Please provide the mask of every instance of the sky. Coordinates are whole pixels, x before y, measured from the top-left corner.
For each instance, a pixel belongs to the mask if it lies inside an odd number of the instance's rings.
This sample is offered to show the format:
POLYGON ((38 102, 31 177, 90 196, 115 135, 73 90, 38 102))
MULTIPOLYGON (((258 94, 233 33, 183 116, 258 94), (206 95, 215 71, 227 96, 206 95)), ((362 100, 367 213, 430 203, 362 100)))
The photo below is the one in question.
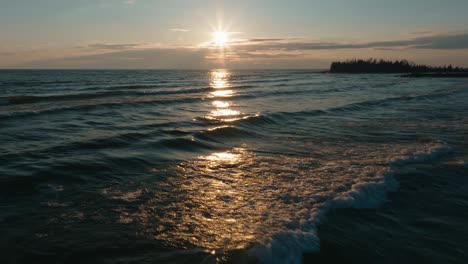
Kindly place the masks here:
POLYGON ((358 58, 406 59, 423 64, 468 66, 468 0, 460 0, 263 0, 166 0, 0 0, 0 68, 12 68, 145 69, 276 68, 305 68, 320 69, 327 68, 331 61, 358 58), (225 32, 227 39, 220 43, 215 40, 212 33, 217 31, 225 32))

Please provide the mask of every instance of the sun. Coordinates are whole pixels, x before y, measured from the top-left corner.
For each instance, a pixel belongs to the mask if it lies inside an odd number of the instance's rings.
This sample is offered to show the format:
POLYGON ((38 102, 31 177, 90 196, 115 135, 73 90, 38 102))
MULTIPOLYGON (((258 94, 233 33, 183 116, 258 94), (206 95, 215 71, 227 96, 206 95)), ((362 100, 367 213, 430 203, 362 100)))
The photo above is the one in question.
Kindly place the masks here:
POLYGON ((212 32, 213 40, 213 42, 218 46, 223 47, 221 46, 226 46, 229 41, 229 36, 228 32, 222 31, 212 32))

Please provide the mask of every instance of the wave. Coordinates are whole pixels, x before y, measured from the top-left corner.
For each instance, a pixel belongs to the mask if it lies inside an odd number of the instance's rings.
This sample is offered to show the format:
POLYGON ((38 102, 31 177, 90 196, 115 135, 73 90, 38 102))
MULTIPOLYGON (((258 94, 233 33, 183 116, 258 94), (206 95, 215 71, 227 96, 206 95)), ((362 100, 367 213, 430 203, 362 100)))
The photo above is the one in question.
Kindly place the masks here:
POLYGON ((344 106, 330 109, 326 111, 332 112, 349 111, 355 111, 359 110, 366 109, 377 106, 385 106, 397 102, 397 103, 411 101, 418 101, 439 98, 445 96, 451 95, 459 90, 444 90, 444 91, 415 95, 407 95, 387 98, 367 101, 349 104, 344 106))
POLYGON ((204 98, 200 97, 182 97, 163 98, 155 96, 146 96, 148 97, 136 98, 117 98, 109 100, 103 99, 99 99, 84 101, 79 101, 74 104, 63 104, 38 106, 31 108, 21 109, 15 109, 8 111, 8 109, 4 109, 4 111, 0 111, 0 119, 5 119, 33 115, 63 111, 79 111, 93 109, 101 107, 125 106, 139 104, 158 104, 162 105, 180 103, 188 103, 200 101, 204 98))
POLYGON ((203 140, 195 140, 192 138, 183 137, 185 138, 183 138, 164 139, 159 141, 153 146, 157 147, 157 146, 173 150, 175 150, 187 152, 199 152, 202 150, 213 150, 218 149, 216 146, 203 140))
POLYGON ((42 102, 59 101, 72 100, 76 100, 89 99, 98 98, 104 96, 118 95, 118 93, 112 92, 107 93, 100 93, 84 94, 86 93, 78 94, 57 95, 43 96, 12 96, 0 98, 0 99, 9 103, 10 104, 24 104, 42 102))
POLYGON ((204 92, 211 90, 211 88, 198 88, 194 89, 187 89, 171 91, 133 91, 123 90, 88 93, 68 94, 58 95, 31 96, 26 95, 22 96, 18 96, 0 97, 0 100, 8 102, 10 104, 24 104, 41 102, 60 101, 74 100, 95 99, 106 97, 125 96, 138 96, 161 95, 165 95, 188 94, 204 92))
POLYGON ((322 222, 326 221, 326 216, 329 211, 334 209, 343 208, 363 209, 364 208, 376 208, 386 201, 387 193, 396 191, 400 185, 394 176, 394 167, 413 162, 427 162, 438 158, 452 151, 448 146, 436 144, 423 151, 418 152, 406 157, 396 158, 390 164, 390 170, 384 174, 380 181, 356 183, 352 185, 350 190, 342 194, 330 201, 324 203, 312 216, 313 220, 306 223, 301 223, 301 228, 285 229, 277 233, 268 241, 255 245, 248 250, 249 254, 257 259, 262 263, 302 263, 302 257, 304 253, 316 252, 320 250, 320 240, 317 234, 318 227, 322 222))
POLYGON ((172 84, 167 81, 158 81, 158 83, 142 84, 132 84, 102 85, 98 86, 97 87, 95 83, 87 83, 86 82, 85 87, 80 87, 80 89, 78 90, 84 91, 91 90, 93 91, 101 89, 117 90, 121 89, 126 90, 147 89, 154 88, 175 88, 180 87, 180 85, 175 83, 172 84))
MULTIPOLYGON (((69 109, 77 107, 81 105, 88 106, 113 105, 112 100, 122 104, 147 102, 151 101, 150 96, 176 95, 203 94, 215 89, 211 87, 200 87, 187 89, 167 90, 130 90, 133 88, 147 88, 152 86, 140 85, 133 85, 129 86, 116 86, 119 90, 113 90, 89 93, 81 93, 37 96, 35 95, 24 95, 0 97, 0 105, 15 105, 41 103, 75 101, 84 101, 83 103, 79 103, 67 105, 61 105, 57 107, 53 105, 43 108, 29 110, 29 112, 37 114, 44 111, 49 112, 54 110, 69 109), (109 98, 108 101, 103 99, 109 98)), ((352 89, 354 86, 344 88, 301 90, 270 90, 247 93, 242 93, 236 94, 229 98, 231 100, 237 100, 254 98, 272 96, 309 94, 337 92, 342 92, 352 89)), ((349 105, 348 109, 342 108, 342 110, 351 110, 352 107, 357 108, 364 106, 368 106, 390 102, 394 100, 410 100, 417 97, 409 96, 403 97, 391 98, 382 100, 370 101, 349 105)), ((234 85, 228 89, 248 89, 258 87, 254 85, 247 84, 245 85, 234 85)), ((18 112, 26 113, 29 109, 22 108, 18 112)), ((7 113, 7 117, 14 114, 14 108, 12 112, 7 113)), ((158 98, 152 98, 156 101, 163 102, 158 98)), ((192 101, 189 97, 185 99, 188 102, 192 101)), ((174 102, 177 103, 181 102, 181 99, 174 102)), ((438 92, 435 96, 439 96, 438 92)))
POLYGON ((210 141, 223 144, 223 139, 227 138, 244 137, 249 136, 247 137, 255 136, 256 134, 250 131, 245 130, 234 126, 229 126, 224 126, 218 127, 195 133, 194 137, 198 139, 210 141))
MULTIPOLYGON (((32 104, 31 108, 8 108, 0 109, 0 119, 5 119, 9 118, 63 111, 82 110, 86 110, 94 108, 104 107, 151 104, 162 104, 160 105, 174 104, 191 103, 201 101, 207 99, 215 99, 202 95, 187 97, 183 97, 181 92, 174 93, 170 92, 166 93, 163 92, 159 93, 142 93, 141 96, 135 97, 123 97, 101 98, 97 97, 86 100, 79 100, 75 98, 83 98, 89 95, 80 95, 67 97, 71 103, 44 104, 40 105, 32 104)), ((38 102, 44 100, 43 97, 32 97, 27 96, 13 100, 29 102, 38 102)), ((245 95, 236 95, 229 97, 229 100, 235 100, 253 98, 255 98, 259 95, 245 95)), ((57 101, 63 100, 64 99, 59 97, 57 101)), ((104 95, 101 97, 106 97, 110 95, 104 95)), ((13 107, 14 105, 9 106, 13 107)))
POLYGON ((105 149, 115 150, 120 148, 131 150, 133 144, 142 143, 141 139, 155 136, 148 134, 129 133, 105 138, 96 138, 88 141, 67 143, 42 149, 1 155, 2 159, 9 160, 13 159, 34 160, 35 164, 40 164, 31 173, 30 168, 22 168, 20 172, 8 173, 8 168, 2 169, 6 176, 0 177, 0 194, 5 195, 13 193, 17 195, 23 192, 27 195, 32 193, 39 184, 59 179, 70 184, 74 182, 85 182, 89 184, 92 181, 102 182, 104 178, 93 178, 95 172, 99 172, 106 177, 120 177, 114 173, 128 168, 128 164, 138 167, 154 164, 153 158, 157 155, 159 162, 177 163, 177 156, 183 153, 201 153, 222 149, 209 141, 200 139, 195 140, 191 137, 163 138, 145 143, 145 148, 158 149, 157 153, 153 153, 154 156, 131 154, 124 157, 119 156, 107 155, 105 149), (73 161, 67 158, 73 154, 73 161))
POLYGON ((294 77, 284 77, 282 78, 276 78, 264 79, 254 80, 256 79, 247 80, 243 82, 238 82, 241 83, 256 84, 260 83, 264 83, 268 84, 269 83, 273 83, 288 82, 297 80, 300 78, 294 77))
MULTIPOLYGON (((206 149, 216 149, 216 144, 226 145, 222 141, 227 138, 253 136, 256 134, 240 128, 232 126, 221 126, 197 132, 192 132, 180 130, 158 130, 142 132, 128 132, 107 136, 94 138, 87 140, 75 142, 61 143, 44 148, 32 149, 25 151, 0 155, 0 157, 6 160, 17 159, 27 157, 35 157, 53 155, 68 155, 72 152, 83 153, 108 149, 115 149, 129 147, 133 144, 137 144, 148 140, 146 145, 158 148, 163 148, 172 150, 195 151, 206 149), (168 138, 161 138, 161 132, 171 137, 168 138), (154 138, 159 138, 156 140, 151 140, 154 138)), ((183 123, 177 123, 172 122, 155 125, 160 128, 165 127, 179 126, 183 123)), ((137 128, 136 131, 141 131, 143 128, 137 128)))
MULTIPOLYGON (((128 86, 124 87, 118 87, 118 90, 114 90, 98 92, 88 93, 61 94, 57 95, 44 95, 40 96, 32 95, 21 95, 0 97, 0 105, 5 105, 28 104, 45 102, 68 101, 74 101, 105 98, 110 97, 132 97, 136 98, 140 97, 162 95, 179 95, 192 94, 207 93, 216 89, 215 88, 209 87, 203 87, 186 89, 168 90, 128 90, 128 88, 148 88, 147 86, 128 86), (127 88, 122 90, 119 88, 127 88)), ((229 89, 244 89, 253 88, 256 86, 248 85, 242 85, 236 86, 229 87, 229 89)))
POLYGON ((6 158, 11 159, 25 157, 38 157, 42 155, 68 155, 72 152, 76 152, 91 151, 100 150, 108 148, 116 148, 128 146, 131 143, 149 136, 151 135, 140 133, 123 133, 125 134, 116 135, 105 137, 100 137, 82 141, 74 142, 61 143, 44 148, 33 149, 29 149, 25 151, 16 152, 11 154, 1 155, 2 158, 6 158))
POLYGON ((447 90, 439 91, 432 93, 423 94, 419 95, 409 95, 386 98, 382 99, 372 100, 365 101, 348 104, 342 106, 325 109, 318 109, 301 111, 293 112, 279 112, 271 113, 270 116, 273 120, 277 119, 282 120, 288 119, 296 117, 301 118, 305 116, 317 115, 344 112, 348 112, 363 111, 368 110, 375 107, 380 107, 390 105, 395 102, 398 103, 410 101, 430 100, 439 98, 445 96, 451 95, 462 90, 447 90))
POLYGON ((44 85, 63 84, 77 83, 75 82, 77 81, 70 81, 60 80, 62 81, 57 80, 51 81, 46 81, 33 80, 29 81, 4 81, 0 82, 1 85, 5 85, 18 86, 27 87, 44 85))
POLYGON ((233 117, 232 120, 226 121, 222 119, 216 119, 204 117, 200 117, 195 119, 198 125, 205 126, 217 125, 217 126, 222 128, 229 127, 240 129, 239 132, 244 133, 253 133, 254 127, 264 127, 261 125, 280 125, 274 119, 270 118, 267 114, 262 114, 258 113, 249 115, 245 114, 233 117))

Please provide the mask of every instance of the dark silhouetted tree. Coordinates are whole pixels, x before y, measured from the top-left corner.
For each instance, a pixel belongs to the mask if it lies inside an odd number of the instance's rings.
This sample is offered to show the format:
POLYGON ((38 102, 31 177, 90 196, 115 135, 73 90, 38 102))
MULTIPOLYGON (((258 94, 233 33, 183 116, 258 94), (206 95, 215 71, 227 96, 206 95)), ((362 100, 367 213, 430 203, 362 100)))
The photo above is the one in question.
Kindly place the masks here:
POLYGON ((347 60, 342 62, 332 62, 330 69, 330 73, 440 73, 463 72, 467 72, 468 69, 456 67, 454 69, 452 65, 441 67, 434 67, 423 65, 419 65, 414 63, 407 60, 386 61, 382 59, 379 60, 371 58, 366 60, 358 59, 347 60))

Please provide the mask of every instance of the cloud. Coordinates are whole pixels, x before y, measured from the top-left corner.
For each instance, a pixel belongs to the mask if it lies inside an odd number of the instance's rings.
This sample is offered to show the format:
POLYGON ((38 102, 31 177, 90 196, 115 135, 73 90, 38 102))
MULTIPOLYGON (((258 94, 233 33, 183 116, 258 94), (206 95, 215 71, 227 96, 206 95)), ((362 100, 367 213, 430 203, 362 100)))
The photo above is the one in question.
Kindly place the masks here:
POLYGON ((433 31, 427 30, 422 30, 420 31, 416 31, 410 32, 407 34, 414 35, 426 35, 433 34, 433 31))
POLYGON ((132 49, 92 55, 78 56, 49 60, 42 60, 29 63, 22 66, 24 68, 77 68, 106 69, 192 69, 207 68, 212 67, 207 65, 205 60, 208 50, 193 49, 187 48, 148 48, 146 49, 132 49))
POLYGON ((125 50, 134 48, 140 46, 140 44, 133 43, 127 44, 114 44, 98 43, 94 43, 96 44, 91 44, 86 47, 89 48, 97 50, 125 50))
POLYGON ((188 32, 191 30, 189 29, 177 28, 168 29, 171 31, 176 32, 188 32))
POLYGON ((3 64, 9 60, 12 66, 16 59, 18 68, 81 68, 104 69, 185 69, 232 68, 279 68, 326 67, 327 61, 350 58, 365 57, 374 57, 390 59, 403 58, 420 62, 437 64, 446 63, 458 64, 462 66, 466 65, 468 44, 468 33, 453 34, 425 35, 407 39, 361 42, 343 42, 309 41, 298 38, 261 38, 241 39, 234 41, 222 52, 210 45, 196 47, 192 46, 177 47, 157 46, 146 43, 96 43, 70 51, 65 58, 65 52, 61 53, 61 58, 53 52, 34 57, 36 61, 21 59, 26 57, 24 53, 14 57, 3 54, 3 64))
POLYGON ((276 42, 288 40, 284 38, 251 38, 253 39, 248 39, 248 42, 276 42))
POLYGON ((138 1, 136 0, 125 0, 124 3, 127 4, 132 5, 136 3, 138 1))
POLYGON ((241 42, 239 42, 239 48, 246 50, 287 50, 291 51, 324 50, 349 49, 386 48, 426 49, 468 49, 468 32, 467 34, 445 35, 440 35, 424 36, 403 40, 392 40, 357 43, 320 42, 294 42, 289 39, 283 39, 279 38, 273 39, 252 39, 241 42))
MULTIPOLYGON (((355 43, 343 42, 332 42, 320 41, 310 42, 297 38, 255 38, 231 41, 232 46, 230 48, 238 53, 245 52, 252 54, 252 56, 260 56, 259 53, 267 53, 270 57, 272 51, 276 51, 276 55, 281 54, 296 52, 305 52, 317 50, 368 49, 383 50, 392 51, 390 50, 399 51, 413 49, 438 49, 451 50, 468 49, 468 33, 464 34, 419 36, 421 37, 398 40, 390 40, 366 42, 355 43)), ((123 43, 119 44, 99 43, 95 43, 87 46, 86 48, 98 51, 125 51, 135 49, 153 49, 140 43, 123 43)), ((182 32, 186 32, 190 30, 186 29, 171 29, 171 31, 182 32)), ((181 47, 177 50, 191 49, 181 47)))
POLYGON ((232 54, 229 56, 239 59, 288 59, 292 58, 305 57, 301 54, 297 53, 288 53, 282 52, 270 53, 266 53, 246 52, 237 52, 232 54))
POLYGON ((468 34, 460 34, 458 35, 432 36, 422 37, 415 39, 412 47, 410 48, 433 49, 468 49, 468 34))
POLYGON ((0 52, 0 56, 11 56, 16 54, 17 53, 11 52, 0 52))

